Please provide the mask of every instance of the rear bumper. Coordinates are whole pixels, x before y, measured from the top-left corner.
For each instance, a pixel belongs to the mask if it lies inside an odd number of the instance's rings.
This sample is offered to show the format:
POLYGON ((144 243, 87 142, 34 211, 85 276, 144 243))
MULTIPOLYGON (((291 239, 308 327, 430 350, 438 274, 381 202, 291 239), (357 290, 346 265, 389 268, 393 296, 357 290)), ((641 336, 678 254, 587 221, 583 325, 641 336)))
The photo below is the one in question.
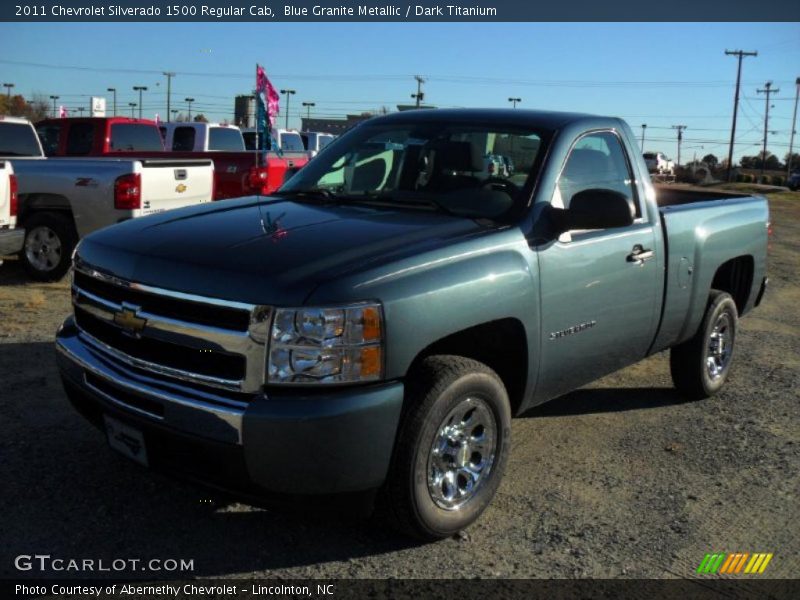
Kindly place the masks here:
POLYGON ((25 235, 25 230, 21 228, 16 228, 14 229, 0 229, 0 256, 5 256, 18 253, 23 247, 25 235))
POLYGON ((373 490, 382 484, 388 471, 403 398, 403 384, 395 382, 372 386, 318 391, 260 395, 238 402, 179 385, 167 385, 162 381, 110 361, 84 340, 70 317, 58 331, 56 342, 58 364, 67 395, 77 411, 101 429, 105 413, 143 432, 151 467, 167 470, 222 488, 251 495, 270 493, 297 495, 334 494, 373 490))

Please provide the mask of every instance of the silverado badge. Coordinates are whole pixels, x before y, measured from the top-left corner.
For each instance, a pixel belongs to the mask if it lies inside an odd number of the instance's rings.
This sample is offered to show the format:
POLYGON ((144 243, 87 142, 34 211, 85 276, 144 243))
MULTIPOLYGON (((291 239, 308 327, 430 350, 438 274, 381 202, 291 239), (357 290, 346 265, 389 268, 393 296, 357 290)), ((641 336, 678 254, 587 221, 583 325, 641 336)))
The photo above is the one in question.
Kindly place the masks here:
POLYGON ((181 183, 176 186, 175 191, 179 193, 184 193, 182 192, 186 191, 187 187, 185 184, 181 183))
POLYGON ((143 330, 147 322, 146 319, 138 316, 138 307, 123 306, 120 311, 115 313, 113 319, 114 323, 121 327, 125 331, 130 334, 137 335, 143 330))

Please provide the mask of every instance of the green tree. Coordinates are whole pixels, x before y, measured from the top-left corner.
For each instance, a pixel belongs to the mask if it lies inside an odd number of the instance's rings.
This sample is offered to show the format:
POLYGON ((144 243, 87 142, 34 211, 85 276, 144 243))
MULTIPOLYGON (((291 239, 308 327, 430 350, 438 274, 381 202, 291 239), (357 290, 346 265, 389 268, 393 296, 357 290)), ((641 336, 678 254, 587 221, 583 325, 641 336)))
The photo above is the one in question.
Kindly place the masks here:
POLYGON ((206 123, 208 122, 208 119, 201 113, 199 113, 194 116, 192 120, 195 122, 199 122, 206 123))
POLYGON ((717 166, 719 162, 718 158, 713 154, 708 154, 702 158, 702 161, 709 165, 709 166, 713 168, 717 166))

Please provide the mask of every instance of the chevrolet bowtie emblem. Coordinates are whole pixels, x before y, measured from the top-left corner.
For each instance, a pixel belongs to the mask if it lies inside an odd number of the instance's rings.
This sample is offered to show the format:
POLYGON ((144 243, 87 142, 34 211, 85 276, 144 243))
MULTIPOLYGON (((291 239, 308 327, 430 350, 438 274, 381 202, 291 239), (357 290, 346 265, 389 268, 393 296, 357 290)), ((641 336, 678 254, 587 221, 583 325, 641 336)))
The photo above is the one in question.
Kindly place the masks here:
POLYGON ((184 193, 182 192, 186 191, 187 187, 186 185, 181 183, 176 186, 175 191, 179 193, 184 193))
POLYGON ((125 331, 132 334, 138 334, 143 330, 147 322, 146 319, 137 316, 138 309, 135 308, 123 307, 120 311, 115 313, 113 319, 114 323, 121 327, 125 331))

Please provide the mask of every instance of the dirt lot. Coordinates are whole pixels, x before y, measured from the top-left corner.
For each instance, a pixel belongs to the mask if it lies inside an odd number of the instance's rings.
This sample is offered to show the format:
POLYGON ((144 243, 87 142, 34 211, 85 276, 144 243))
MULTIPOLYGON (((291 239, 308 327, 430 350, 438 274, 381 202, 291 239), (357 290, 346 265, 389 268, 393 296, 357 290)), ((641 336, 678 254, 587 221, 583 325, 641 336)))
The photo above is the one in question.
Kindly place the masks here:
POLYGON ((0 470, 3 506, 0 512, 0 575, 15 576, 13 557, 22 553, 91 558, 162 557, 194 559, 195 575, 251 577, 395 577, 434 578, 503 577, 520 578, 593 577, 664 578, 692 576, 706 552, 771 552, 775 555, 764 576, 793 578, 800 568, 800 332, 798 266, 800 262, 800 194, 772 194, 774 233, 770 261, 771 287, 762 306, 742 321, 733 373, 722 395, 707 401, 685 402, 672 391, 666 355, 658 355, 548 404, 515 421, 510 466, 499 492, 484 518, 462 535, 435 544, 416 545, 367 523, 317 517, 288 516, 242 505, 219 503, 197 488, 142 470, 107 449, 103 436, 70 410, 57 378, 52 341, 56 328, 70 310, 67 283, 42 285, 28 282, 17 264, 8 262, 0 268, 0 470))

